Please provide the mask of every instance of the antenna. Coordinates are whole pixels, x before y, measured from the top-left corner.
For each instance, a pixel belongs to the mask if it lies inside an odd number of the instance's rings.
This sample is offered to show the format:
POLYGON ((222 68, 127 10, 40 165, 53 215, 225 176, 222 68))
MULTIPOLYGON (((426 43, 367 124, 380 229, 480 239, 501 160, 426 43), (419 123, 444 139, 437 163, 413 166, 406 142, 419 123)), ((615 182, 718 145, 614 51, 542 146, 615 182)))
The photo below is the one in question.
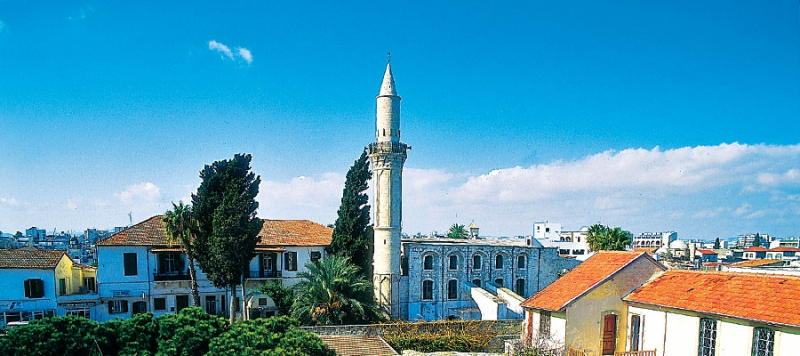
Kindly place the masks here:
POLYGON ((129 221, 129 226, 132 226, 132 212, 130 212, 128 213, 129 221))

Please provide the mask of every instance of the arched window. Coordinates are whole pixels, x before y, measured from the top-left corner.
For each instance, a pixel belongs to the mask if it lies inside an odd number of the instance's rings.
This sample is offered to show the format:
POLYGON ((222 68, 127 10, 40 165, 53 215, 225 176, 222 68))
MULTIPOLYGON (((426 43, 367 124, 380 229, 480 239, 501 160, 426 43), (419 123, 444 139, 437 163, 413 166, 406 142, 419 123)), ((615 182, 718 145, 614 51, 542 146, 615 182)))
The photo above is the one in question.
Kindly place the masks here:
POLYGON ((517 262, 517 266, 519 269, 523 269, 526 268, 526 261, 525 256, 518 256, 517 262))
POLYGON ((480 269, 482 268, 481 261, 481 256, 477 254, 476 253, 473 257, 473 268, 476 269, 480 269))
POLYGON ((454 270, 456 270, 458 267, 458 256, 456 255, 450 255, 449 258, 449 269, 454 270))
POLYGON ((453 300, 458 299, 458 284, 457 280, 449 280, 448 283, 448 299, 453 300))
POLYGON ((496 284, 501 287, 503 286, 503 280, 502 278, 498 278, 494 280, 495 284, 496 284))
POLYGON ((503 256, 501 255, 497 255, 496 257, 495 264, 495 268, 498 269, 502 269, 503 267, 503 256))
POLYGON ((515 293, 523 297, 525 297, 526 291, 525 284, 525 280, 520 278, 519 280, 518 278, 515 284, 515 293))
POLYGON ((422 286, 422 299, 425 300, 432 300, 433 298, 433 281, 429 280, 424 280, 422 286))
POLYGON ((423 260, 423 269, 426 270, 432 270, 433 268, 433 256, 429 255, 426 255, 423 260))
POLYGON ((476 285, 477 287, 481 287, 481 280, 479 279, 476 279, 472 280, 472 283, 476 285))

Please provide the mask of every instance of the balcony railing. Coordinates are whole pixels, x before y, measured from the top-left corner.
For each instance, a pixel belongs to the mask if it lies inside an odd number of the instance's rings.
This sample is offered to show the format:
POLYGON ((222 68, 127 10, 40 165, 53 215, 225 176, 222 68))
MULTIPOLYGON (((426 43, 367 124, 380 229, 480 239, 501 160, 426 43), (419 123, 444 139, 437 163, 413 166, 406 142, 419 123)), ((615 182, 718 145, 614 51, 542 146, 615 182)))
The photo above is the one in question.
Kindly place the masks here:
POLYGON ((170 272, 167 273, 154 273, 154 281, 173 281, 190 280, 190 276, 184 273, 170 272))
POLYGON ((405 154, 408 148, 407 144, 399 142, 392 142, 373 142, 368 145, 368 150, 370 154, 379 153, 394 153, 405 154))
POLYGON ((249 278, 281 278, 282 276, 282 271, 278 270, 264 270, 258 271, 260 270, 254 270, 256 271, 251 270, 250 272, 249 270, 249 278))
POLYGON ((634 351, 617 352, 616 351, 615 356, 656 356, 656 350, 654 349, 655 350, 634 351))

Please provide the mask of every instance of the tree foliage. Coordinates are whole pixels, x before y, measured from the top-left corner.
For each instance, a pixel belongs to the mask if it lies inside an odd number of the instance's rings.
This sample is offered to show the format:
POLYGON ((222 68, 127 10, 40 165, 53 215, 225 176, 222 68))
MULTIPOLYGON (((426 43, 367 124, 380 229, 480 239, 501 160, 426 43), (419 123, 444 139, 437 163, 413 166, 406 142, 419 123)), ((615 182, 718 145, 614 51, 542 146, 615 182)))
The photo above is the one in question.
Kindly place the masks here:
POLYGON ((173 209, 166 212, 163 221, 165 225, 165 232, 167 236, 167 240, 170 245, 176 242, 180 244, 184 254, 187 258, 189 266, 188 267, 191 284, 192 305, 196 307, 200 306, 199 288, 197 282, 195 265, 193 251, 193 242, 196 229, 196 222, 192 214, 192 207, 181 202, 177 205, 173 202, 173 209))
POLYGON ((311 325, 329 325, 358 324, 373 320, 380 320, 381 315, 375 304, 373 295, 372 286, 359 272, 358 267, 351 263, 348 258, 335 255, 331 255, 324 259, 306 264, 307 271, 297 273, 301 280, 296 286, 298 293, 292 309, 292 316, 304 324, 311 325))
POLYGON ((370 223, 370 207, 368 203, 369 199, 366 193, 368 183, 372 176, 366 151, 363 151, 361 155, 350 168, 347 174, 337 218, 334 227, 331 243, 327 249, 329 254, 336 254, 350 258, 353 263, 358 266, 369 281, 371 277, 372 262, 373 229, 370 223))
POLYGON ((335 356, 334 352, 328 349, 326 344, 316 335, 296 328, 298 322, 285 316, 279 316, 266 319, 247 320, 233 324, 230 329, 211 341, 208 356, 226 356, 230 355, 249 356, 277 356, 281 355, 298 356, 335 356))
POLYGON ((755 247, 759 247, 762 245, 762 241, 761 237, 759 233, 756 233, 754 238, 752 246, 755 247))
POLYGON ((719 237, 717 237, 714 242, 713 248, 716 249, 720 249, 721 247, 721 245, 719 237))
POLYGON ((68 356, 99 355, 93 336, 97 328, 97 323, 81 317, 72 316, 39 319, 32 321, 27 325, 11 329, 5 337, 0 337, 0 355, 13 356, 40 356, 61 355, 68 356))
POLYGON ((606 250, 624 250, 632 243, 632 237, 630 232, 624 230, 619 227, 612 227, 596 224, 589 227, 586 240, 591 250, 595 251, 606 250))
POLYGON ((176 314, 168 314, 158 318, 158 356, 200 356, 208 353, 210 341, 228 329, 228 324, 224 319, 217 316, 205 313, 202 308, 184 308, 176 314))
MULTIPOLYGON (((259 204, 254 200, 259 191, 260 177, 250 171, 251 154, 237 154, 230 160, 217 161, 204 167, 200 174, 202 182, 196 193, 192 195, 194 217, 197 222, 197 233, 195 237, 195 257, 208 279, 219 289, 229 285, 233 294, 240 283, 244 271, 255 255, 255 248, 260 239, 258 234, 264 222, 255 216, 259 204)), ((230 311, 235 310, 234 298, 230 297, 230 311)), ((235 318, 232 311, 229 320, 235 318)))
POLYGON ((449 238, 461 239, 465 239, 469 236, 468 233, 467 228, 466 230, 465 225, 455 223, 450 227, 446 236, 449 238))
POLYGON ((275 303, 279 310, 281 315, 289 315, 295 298, 293 289, 282 285, 278 283, 267 283, 259 286, 258 292, 269 296, 275 303))

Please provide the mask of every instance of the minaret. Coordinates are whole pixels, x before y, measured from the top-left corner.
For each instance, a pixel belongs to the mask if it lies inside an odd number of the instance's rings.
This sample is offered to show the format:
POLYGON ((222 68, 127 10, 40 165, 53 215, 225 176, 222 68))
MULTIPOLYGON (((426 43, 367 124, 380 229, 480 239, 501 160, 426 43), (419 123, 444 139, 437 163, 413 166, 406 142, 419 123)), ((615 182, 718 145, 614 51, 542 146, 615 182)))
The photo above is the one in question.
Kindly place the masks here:
POLYGON ((399 297, 401 245, 402 197, 402 172, 407 153, 408 146, 400 141, 400 97, 397 93, 391 69, 391 64, 387 65, 377 100, 377 110, 376 141, 368 146, 370 159, 374 173, 375 201, 373 272, 373 283, 375 295, 379 307, 383 309, 391 319, 400 319, 399 297))

